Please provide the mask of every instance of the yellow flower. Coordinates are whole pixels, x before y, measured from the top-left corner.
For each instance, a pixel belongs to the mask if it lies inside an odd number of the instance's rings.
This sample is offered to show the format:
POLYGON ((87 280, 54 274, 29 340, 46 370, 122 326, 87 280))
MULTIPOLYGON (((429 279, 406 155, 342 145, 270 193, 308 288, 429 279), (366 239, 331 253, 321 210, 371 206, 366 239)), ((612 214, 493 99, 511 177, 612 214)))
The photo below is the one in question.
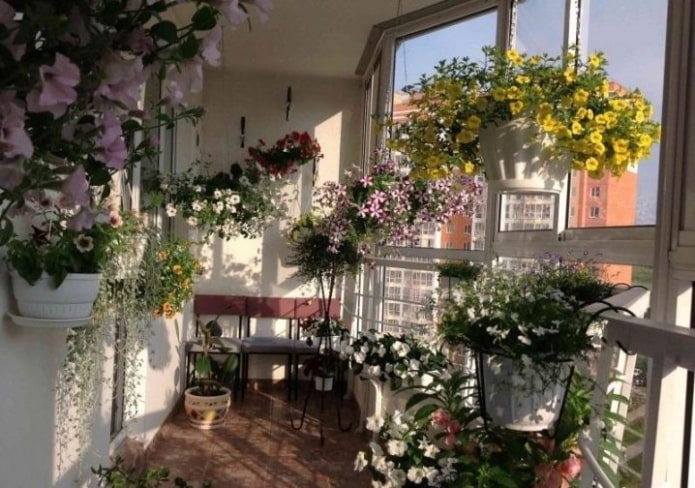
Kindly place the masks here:
POLYGON ((530 78, 528 76, 522 75, 518 75, 515 79, 516 82, 520 84, 526 84, 530 82, 530 78))
POLYGON ((541 60, 542 59, 540 55, 533 55, 529 60, 529 65, 533 66, 538 64, 541 60))
POLYGON ((594 144, 602 143, 603 139, 602 134, 598 131, 595 130, 590 133, 588 137, 589 141, 594 144))
POLYGON ((492 95, 494 100, 497 101, 501 101, 505 100, 506 96, 506 93, 504 89, 505 88, 497 87, 492 90, 492 95))
POLYGON ((601 83, 599 91, 600 91, 600 93, 603 97, 607 97, 609 94, 609 83, 607 80, 603 80, 601 83))
POLYGON ((551 114, 552 112, 552 105, 546 102, 539 104, 538 111, 539 115, 543 116, 547 116, 551 114))
POLYGON ((471 174, 475 172, 475 165, 470 161, 466 161, 463 165, 463 171, 467 174, 471 174))
POLYGON ((618 100, 613 100, 609 101, 609 103, 610 107, 614 110, 619 111, 623 110, 627 108, 627 103, 625 100, 621 99, 616 99, 618 100))
POLYGON ((515 50, 511 49, 506 52, 506 56, 507 58, 512 64, 516 65, 520 65, 523 60, 522 56, 515 50))
POLYGON ((603 114, 606 122, 606 127, 610 129, 610 128, 614 127, 617 123, 618 118, 616 113, 612 111, 608 111, 603 114))
POLYGON ((172 270, 174 274, 179 275, 181 275, 183 271, 181 266, 177 264, 176 264, 172 266, 172 270))
POLYGON ((561 99, 560 103, 563 108, 567 108, 571 107, 572 103, 572 98, 567 96, 563 96, 561 99))
POLYGON ((645 115, 643 111, 641 110, 637 110, 634 115, 635 121, 639 123, 644 122, 645 118, 645 115))
POLYGON ((575 120, 572 124, 571 129, 572 134, 578 135, 583 133, 584 129, 580 123, 576 121, 575 120))
POLYGON ((480 118, 481 117, 475 116, 477 115, 473 115, 468 118, 466 125, 470 130, 476 131, 479 129, 482 122, 480 118))
POLYGON ((625 154, 628 150, 628 141, 624 139, 618 139, 614 141, 612 146, 615 153, 620 154, 625 154))
POLYGON ((510 103, 510 111, 512 115, 515 115, 519 113, 523 108, 524 104, 520 101, 517 100, 510 103))
POLYGON ((161 261, 162 261, 168 258, 168 252, 164 250, 165 251, 160 251, 157 256, 158 260, 161 261))
POLYGON ((638 144, 642 147, 647 147, 651 146, 653 140, 652 137, 647 134, 642 134, 639 138, 638 144))
POLYGON ((485 110, 488 106, 488 102, 487 98, 483 97, 478 97, 475 101, 475 106, 477 110, 481 111, 485 110))
POLYGON ((599 166, 599 162, 596 158, 592 157, 588 157, 590 158, 587 158, 584 165, 587 171, 593 171, 597 170, 599 166))
POLYGON ((460 143, 461 144, 466 144, 470 143, 474 141, 476 137, 476 133, 470 130, 465 129, 458 133, 456 137, 456 142, 460 143))
POLYGON ((605 125, 606 123, 606 118, 604 114, 597 114, 595 118, 595 122, 598 124, 605 125))
POLYGON ((597 155, 601 155, 605 154, 606 149, 604 144, 600 142, 596 143, 593 143, 593 147, 594 151, 597 155))
POLYGON ((462 96, 463 92, 463 87, 458 83, 454 83, 450 84, 447 90, 448 97, 452 99, 456 99, 462 96))
POLYGON ((595 69, 599 68, 601 64, 601 58, 597 54, 593 53, 589 56, 588 64, 590 68, 595 69))
POLYGON ((576 79, 576 71, 572 68, 568 68, 564 71, 564 75, 566 82, 571 83, 575 81, 576 79))
POLYGON ((520 89, 516 86, 512 86, 508 88, 507 93, 507 98, 511 100, 515 100, 521 97, 521 93, 520 89))
POLYGON ((587 103, 589 95, 589 93, 585 90, 580 88, 574 93, 573 98, 574 102, 579 105, 583 105, 587 103))

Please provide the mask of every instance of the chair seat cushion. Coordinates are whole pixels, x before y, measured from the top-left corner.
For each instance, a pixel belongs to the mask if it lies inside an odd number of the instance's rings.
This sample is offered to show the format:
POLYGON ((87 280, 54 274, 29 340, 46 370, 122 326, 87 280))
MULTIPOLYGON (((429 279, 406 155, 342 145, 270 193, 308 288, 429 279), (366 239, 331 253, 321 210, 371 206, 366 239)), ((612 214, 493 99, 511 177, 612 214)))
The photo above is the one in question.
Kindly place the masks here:
POLYGON ((253 336, 242 340, 242 352, 251 354, 255 353, 260 354, 294 354, 297 348, 298 344, 302 342, 294 339, 280 337, 258 336, 253 336))
MULTIPOLYGON (((232 338, 222 337, 219 338, 222 343, 225 350, 223 351, 216 347, 212 349, 211 353, 223 353, 235 353, 237 354, 241 352, 242 348, 242 341, 237 338, 232 338)), ((203 349, 201 345, 196 341, 190 341, 186 343, 186 353, 202 353, 203 349)))

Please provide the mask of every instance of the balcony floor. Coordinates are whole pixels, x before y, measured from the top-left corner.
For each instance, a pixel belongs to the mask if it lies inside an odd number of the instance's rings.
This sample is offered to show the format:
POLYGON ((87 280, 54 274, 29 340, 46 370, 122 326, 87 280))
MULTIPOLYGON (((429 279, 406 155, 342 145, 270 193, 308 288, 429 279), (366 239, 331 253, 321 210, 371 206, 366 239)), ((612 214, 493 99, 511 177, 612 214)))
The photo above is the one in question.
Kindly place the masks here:
MULTIPOLYGON (((233 401, 231 410, 220 429, 203 431, 190 427, 182 408, 162 428, 146 453, 147 466, 152 467, 165 467, 170 469, 170 479, 180 476, 197 488, 205 481, 211 482, 214 488, 238 487, 242 488, 281 487, 370 487, 370 477, 366 472, 358 473, 353 470, 353 463, 358 451, 366 447, 369 439, 368 433, 342 432, 337 428, 336 399, 333 394, 325 394, 324 423, 325 446, 321 447, 319 437, 320 394, 313 391, 304 427, 298 431, 290 426, 291 419, 299 419, 306 390, 300 390, 299 400, 287 403, 286 390, 283 386, 264 383, 258 390, 247 390, 246 399, 233 401)), ((340 410, 344 425, 352 421, 354 426, 358 424, 359 409, 355 401, 344 401, 340 410)), ((309 382, 302 382, 303 388, 309 388, 309 382)))

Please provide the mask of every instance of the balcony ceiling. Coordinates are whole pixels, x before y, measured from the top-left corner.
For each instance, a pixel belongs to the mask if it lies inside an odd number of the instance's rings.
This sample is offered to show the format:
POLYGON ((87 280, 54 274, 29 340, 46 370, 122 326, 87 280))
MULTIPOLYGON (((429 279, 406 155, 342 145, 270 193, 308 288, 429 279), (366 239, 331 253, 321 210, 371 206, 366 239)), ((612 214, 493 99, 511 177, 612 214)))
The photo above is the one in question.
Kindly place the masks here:
MULTIPOLYGON (((349 78, 355 76, 355 70, 373 25, 397 17, 399 0, 274 0, 270 19, 262 24, 256 15, 252 15, 252 29, 242 26, 234 30, 226 27, 223 50, 223 69, 235 71, 349 78)), ((437 0, 401 0, 401 10, 403 14, 437 3, 437 0)))

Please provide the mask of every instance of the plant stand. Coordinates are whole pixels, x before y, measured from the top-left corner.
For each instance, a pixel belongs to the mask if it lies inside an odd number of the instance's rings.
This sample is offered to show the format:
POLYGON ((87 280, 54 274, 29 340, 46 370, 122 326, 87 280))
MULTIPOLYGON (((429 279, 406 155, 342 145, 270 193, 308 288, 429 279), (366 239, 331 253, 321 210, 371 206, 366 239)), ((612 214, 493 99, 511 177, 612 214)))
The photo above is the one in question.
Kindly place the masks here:
MULTIPOLYGON (((309 401, 314 391, 318 392, 320 396, 320 408, 318 418, 319 426, 320 444, 323 448, 325 441, 323 426, 323 421, 325 406, 325 394, 332 392, 325 388, 325 383, 321 381, 322 389, 310 387, 307 391, 304 401, 301 415, 296 424, 295 419, 291 419, 291 425, 294 430, 301 430, 305 422, 309 401)), ((342 394, 339 401, 336 404, 336 413, 338 428, 343 432, 347 432, 352 429, 352 421, 347 426, 343 426, 341 415, 342 394)), ((329 378, 333 381, 335 379, 338 385, 343 384, 343 371, 339 370, 336 378, 329 378)), ((319 336, 318 350, 320 351, 324 341, 328 339, 324 336, 319 336)), ((317 378, 324 381, 328 379, 312 374, 312 381, 316 382, 317 378)), ((328 350, 332 350, 330 339, 326 345, 328 350)), ((342 393, 340 388, 337 388, 334 393, 337 395, 342 393)))

